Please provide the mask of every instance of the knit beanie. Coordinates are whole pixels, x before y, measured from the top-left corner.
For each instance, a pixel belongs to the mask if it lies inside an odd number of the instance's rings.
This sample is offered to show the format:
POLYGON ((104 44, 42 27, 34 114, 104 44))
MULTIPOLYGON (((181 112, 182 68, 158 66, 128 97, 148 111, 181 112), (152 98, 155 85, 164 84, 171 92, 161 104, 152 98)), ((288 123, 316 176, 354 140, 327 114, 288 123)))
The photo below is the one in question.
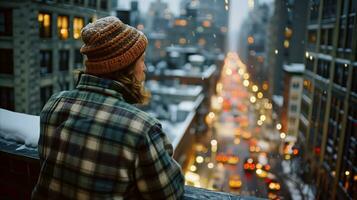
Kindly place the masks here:
POLYGON ((117 18, 113 16, 109 16, 97 20, 93 23, 90 23, 81 30, 81 36, 84 43, 80 50, 81 53, 87 56, 87 60, 85 62, 85 72, 96 75, 113 72, 127 67, 139 58, 144 52, 148 43, 147 39, 143 33, 135 28, 125 24, 117 18))

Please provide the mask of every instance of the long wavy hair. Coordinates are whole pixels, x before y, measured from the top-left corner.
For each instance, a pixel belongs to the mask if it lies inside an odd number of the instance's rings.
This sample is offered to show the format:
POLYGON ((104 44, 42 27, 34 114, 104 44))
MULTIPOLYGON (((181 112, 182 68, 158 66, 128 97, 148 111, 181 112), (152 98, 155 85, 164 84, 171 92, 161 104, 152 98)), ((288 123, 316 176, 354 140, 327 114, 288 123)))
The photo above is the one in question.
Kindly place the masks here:
POLYGON ((105 74, 97 75, 97 76, 108 79, 114 80, 118 82, 123 85, 123 91, 121 91, 124 99, 128 102, 134 104, 147 104, 150 96, 149 92, 145 90, 144 83, 139 81, 135 76, 135 65, 137 61, 134 61, 134 62, 124 69, 109 73, 105 74))
MULTIPOLYGON (((124 69, 104 74, 97 75, 93 75, 102 78, 113 80, 119 82, 118 85, 122 88, 121 93, 122 94, 124 99, 129 103, 134 104, 147 104, 149 100, 150 96, 150 94, 146 89, 145 91, 144 83, 139 81, 135 76, 135 65, 137 61, 137 60, 124 69)), ((78 74, 78 82, 81 74, 89 73, 87 73, 84 69, 80 69, 74 72, 78 74)))

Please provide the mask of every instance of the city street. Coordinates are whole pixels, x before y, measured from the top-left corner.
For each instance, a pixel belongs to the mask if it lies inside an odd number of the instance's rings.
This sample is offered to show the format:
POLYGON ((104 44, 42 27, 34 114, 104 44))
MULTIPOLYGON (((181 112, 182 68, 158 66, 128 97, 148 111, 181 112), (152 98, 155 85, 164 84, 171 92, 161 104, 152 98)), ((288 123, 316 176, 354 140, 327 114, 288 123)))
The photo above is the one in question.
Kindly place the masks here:
POLYGON ((271 116, 270 107, 261 96, 255 97, 254 95, 259 93, 258 90, 250 91, 242 82, 249 79, 242 70, 244 66, 239 67, 235 62, 234 57, 227 60, 225 67, 222 74, 221 81, 225 87, 220 88, 218 83, 218 100, 222 105, 221 109, 210 113, 207 117, 212 119, 211 123, 210 134, 213 137, 209 144, 199 144, 196 149, 196 158, 191 166, 190 170, 200 177, 199 186, 205 188, 234 193, 246 196, 253 196, 274 199, 290 199, 289 192, 284 183, 277 174, 276 170, 281 170, 280 164, 281 160, 276 151, 280 140, 278 135, 278 141, 265 139, 271 134, 278 134, 271 129, 271 116), (245 169, 245 165, 250 159, 253 159, 254 167, 251 169, 245 169), (278 188, 269 189, 269 183, 273 181, 279 182, 278 188), (231 180, 241 180, 235 182, 231 180), (264 103, 267 104, 264 109, 264 103))

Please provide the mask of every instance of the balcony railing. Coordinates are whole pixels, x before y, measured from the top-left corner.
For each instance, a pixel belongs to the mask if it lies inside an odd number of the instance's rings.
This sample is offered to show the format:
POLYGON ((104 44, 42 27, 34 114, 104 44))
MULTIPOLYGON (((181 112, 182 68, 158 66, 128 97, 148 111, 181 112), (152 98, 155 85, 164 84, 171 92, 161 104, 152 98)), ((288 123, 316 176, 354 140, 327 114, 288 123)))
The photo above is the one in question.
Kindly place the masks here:
MULTIPOLYGON (((30 199, 31 192, 37 181, 37 179, 40 169, 40 164, 36 148, 22 148, 23 145, 12 142, 0 138, 0 159, 2 163, 0 166, 0 196, 6 199, 30 199)), ((225 200, 259 200, 260 198, 245 196, 239 196, 228 193, 213 191, 205 189, 188 186, 185 186, 184 200, 218 200, 216 199, 225 200)))

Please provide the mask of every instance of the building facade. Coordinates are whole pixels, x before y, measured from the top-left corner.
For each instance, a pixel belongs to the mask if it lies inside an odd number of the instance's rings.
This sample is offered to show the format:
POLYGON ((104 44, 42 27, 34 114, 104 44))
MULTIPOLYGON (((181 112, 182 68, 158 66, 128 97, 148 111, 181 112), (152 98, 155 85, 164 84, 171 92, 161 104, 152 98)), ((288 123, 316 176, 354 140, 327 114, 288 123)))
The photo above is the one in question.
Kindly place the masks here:
POLYGON ((307 177, 306 181, 315 186, 315 194, 317 199, 357 199, 357 160, 356 156, 357 148, 357 63, 356 59, 357 33, 356 17, 357 1, 353 0, 310 0, 307 30, 307 42, 305 54, 305 62, 306 68, 304 76, 298 141, 303 150, 304 165, 309 169, 303 175, 307 177))
POLYGON ((74 84, 74 70, 82 67, 83 59, 79 51, 82 44, 80 37, 80 32, 84 25, 100 17, 109 15, 112 2, 108 0, 16 0, 11 1, 0 1, 0 107, 6 109, 29 114, 38 114, 49 97, 55 92, 68 89, 73 88, 74 84))
POLYGON ((301 63, 293 63, 291 64, 287 64, 283 66, 284 74, 284 91, 283 95, 284 99, 282 111, 281 116, 281 123, 282 127, 280 131, 285 133, 290 136, 296 139, 297 138, 300 109, 303 84, 303 79, 302 75, 304 71, 305 66, 301 63))

